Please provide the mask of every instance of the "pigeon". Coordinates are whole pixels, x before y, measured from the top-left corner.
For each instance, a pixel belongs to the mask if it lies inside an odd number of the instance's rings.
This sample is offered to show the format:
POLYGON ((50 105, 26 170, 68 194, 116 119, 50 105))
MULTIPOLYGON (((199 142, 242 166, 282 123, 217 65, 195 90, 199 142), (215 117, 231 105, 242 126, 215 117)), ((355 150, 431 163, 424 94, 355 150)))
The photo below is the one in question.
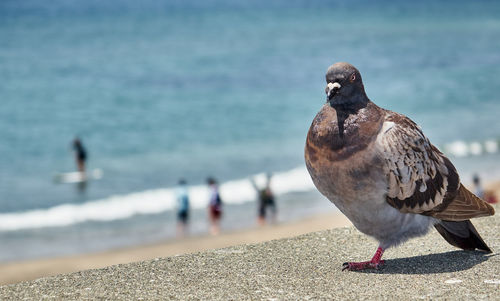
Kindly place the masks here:
POLYGON ((425 235, 433 225, 444 239, 452 245, 465 250, 478 250, 490 253, 491 251, 472 224, 470 218, 494 215, 494 208, 463 187, 456 169, 448 158, 433 145, 415 122, 403 115, 377 106, 366 95, 360 72, 349 63, 341 62, 329 67, 326 74, 326 102, 313 120, 307 135, 305 150, 305 162, 309 173, 317 189, 345 214, 359 231, 376 239, 380 244, 371 261, 343 263, 343 270, 379 269, 384 263, 382 256, 386 249, 400 244, 411 238, 425 235))

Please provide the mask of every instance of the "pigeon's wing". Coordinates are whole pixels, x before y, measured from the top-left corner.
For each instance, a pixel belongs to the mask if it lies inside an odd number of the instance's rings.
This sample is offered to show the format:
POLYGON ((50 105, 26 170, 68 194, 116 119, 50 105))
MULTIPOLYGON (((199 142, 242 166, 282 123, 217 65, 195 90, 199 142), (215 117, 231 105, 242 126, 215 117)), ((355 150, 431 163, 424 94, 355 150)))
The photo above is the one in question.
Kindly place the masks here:
POLYGON ((474 217, 491 215, 495 212, 492 207, 474 195, 461 185, 457 171, 449 159, 430 143, 418 126, 406 116, 392 112, 388 112, 381 130, 377 139, 377 144, 380 149, 384 163, 384 170, 387 176, 388 183, 387 202, 401 212, 428 215, 439 219, 451 221, 462 221, 474 217))

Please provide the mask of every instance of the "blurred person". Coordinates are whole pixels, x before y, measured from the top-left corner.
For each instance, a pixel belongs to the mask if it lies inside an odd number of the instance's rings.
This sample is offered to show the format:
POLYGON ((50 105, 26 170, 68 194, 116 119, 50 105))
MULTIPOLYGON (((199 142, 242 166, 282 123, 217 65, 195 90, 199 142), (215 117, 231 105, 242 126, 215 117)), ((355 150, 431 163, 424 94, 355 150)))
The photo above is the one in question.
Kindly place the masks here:
POLYGON ((177 210, 177 236, 184 236, 186 232, 189 219, 189 206, 190 208, 189 199, 189 195, 187 185, 187 181, 184 179, 179 179, 178 186, 176 190, 177 210))
POLYGON ((222 216, 222 202, 219 191, 218 187, 217 182, 214 178, 210 177, 206 180, 209 187, 210 193, 208 211, 209 211, 210 229, 210 233, 213 235, 217 235, 220 231, 220 220, 222 216))
POLYGON ((498 200, 496 196, 494 191, 485 191, 485 201, 491 204, 494 204, 498 203, 498 200))
POLYGON ((86 150, 85 149, 81 141, 77 136, 73 141, 73 149, 75 153, 75 157, 77 165, 78 171, 82 173, 86 172, 85 171, 85 167, 87 156, 86 150))
POLYGON ((474 194, 480 198, 484 200, 484 190, 482 187, 480 179, 478 175, 476 173, 473 177, 474 190, 474 194))
POLYGON ((252 177, 250 180, 252 184, 258 195, 258 224, 263 226, 266 222, 266 214, 269 208, 271 213, 271 221, 274 223, 276 220, 276 208, 275 199, 270 186, 272 174, 268 173, 265 187, 260 190, 256 183, 252 177))

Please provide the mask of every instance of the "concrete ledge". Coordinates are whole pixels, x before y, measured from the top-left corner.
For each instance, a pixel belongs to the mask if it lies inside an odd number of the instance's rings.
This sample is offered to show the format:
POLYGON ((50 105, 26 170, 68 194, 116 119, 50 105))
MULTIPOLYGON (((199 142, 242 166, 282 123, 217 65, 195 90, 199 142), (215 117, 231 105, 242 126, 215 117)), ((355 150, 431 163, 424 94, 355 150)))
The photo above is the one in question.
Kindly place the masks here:
POLYGON ((444 241, 434 229, 428 236, 412 240, 397 248, 390 249, 385 253, 386 265, 382 270, 366 272, 341 272, 341 264, 346 261, 369 260, 377 247, 375 242, 351 227, 311 233, 287 239, 276 240, 258 244, 239 246, 104 268, 51 277, 0 287, 0 300, 45 299, 108 299, 112 300, 193 299, 273 300, 278 299, 322 299, 337 300, 390 299, 397 300, 420 299, 500 300, 500 238, 499 231, 500 219, 497 216, 472 220, 479 232, 495 253, 487 255, 482 253, 457 250, 444 241))

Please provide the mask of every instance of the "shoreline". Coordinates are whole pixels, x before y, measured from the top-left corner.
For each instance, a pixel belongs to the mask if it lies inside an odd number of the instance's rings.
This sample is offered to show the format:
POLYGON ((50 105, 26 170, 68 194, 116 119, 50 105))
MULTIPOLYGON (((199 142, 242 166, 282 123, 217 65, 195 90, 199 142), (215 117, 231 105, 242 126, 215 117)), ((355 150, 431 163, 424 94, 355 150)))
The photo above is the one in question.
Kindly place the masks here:
POLYGON ((435 230, 425 236, 413 239, 397 247, 389 249, 384 255, 385 264, 380 270, 360 271, 342 271, 342 263, 346 261, 369 259, 377 246, 375 241, 352 227, 348 227, 319 231, 297 236, 252 244, 247 244, 183 255, 109 266, 105 268, 87 270, 8 285, 0 286, 0 300, 39 300, 43 299, 74 300, 282 300, 497 300, 499 296, 500 257, 496 255, 500 249, 500 241, 497 230, 500 225, 500 215, 474 219, 474 224, 494 253, 489 255, 478 251, 464 251, 451 246, 435 230))
POLYGON ((187 254, 239 245, 256 243, 299 235, 307 233, 347 226, 352 224, 342 213, 336 212, 315 215, 294 221, 235 231, 223 232, 217 236, 201 235, 169 240, 157 243, 109 250, 100 252, 75 255, 0 263, 0 285, 10 284, 59 274, 106 267, 112 265, 129 263, 162 257, 166 257, 187 254))
MULTIPOLYGON (((252 244, 279 239, 299 236, 307 233, 333 229, 353 225, 339 210, 333 212, 317 214, 297 220, 239 230, 223 232, 217 236, 203 235, 194 235, 183 238, 171 239, 160 242, 88 253, 74 255, 16 261, 0 263, 0 285, 12 284, 44 277, 92 269, 97 269, 119 264, 124 264, 154 259, 194 253, 240 245, 252 244)), ((495 195, 498 201, 500 197, 500 181, 492 181, 483 186, 484 190, 495 195)))

